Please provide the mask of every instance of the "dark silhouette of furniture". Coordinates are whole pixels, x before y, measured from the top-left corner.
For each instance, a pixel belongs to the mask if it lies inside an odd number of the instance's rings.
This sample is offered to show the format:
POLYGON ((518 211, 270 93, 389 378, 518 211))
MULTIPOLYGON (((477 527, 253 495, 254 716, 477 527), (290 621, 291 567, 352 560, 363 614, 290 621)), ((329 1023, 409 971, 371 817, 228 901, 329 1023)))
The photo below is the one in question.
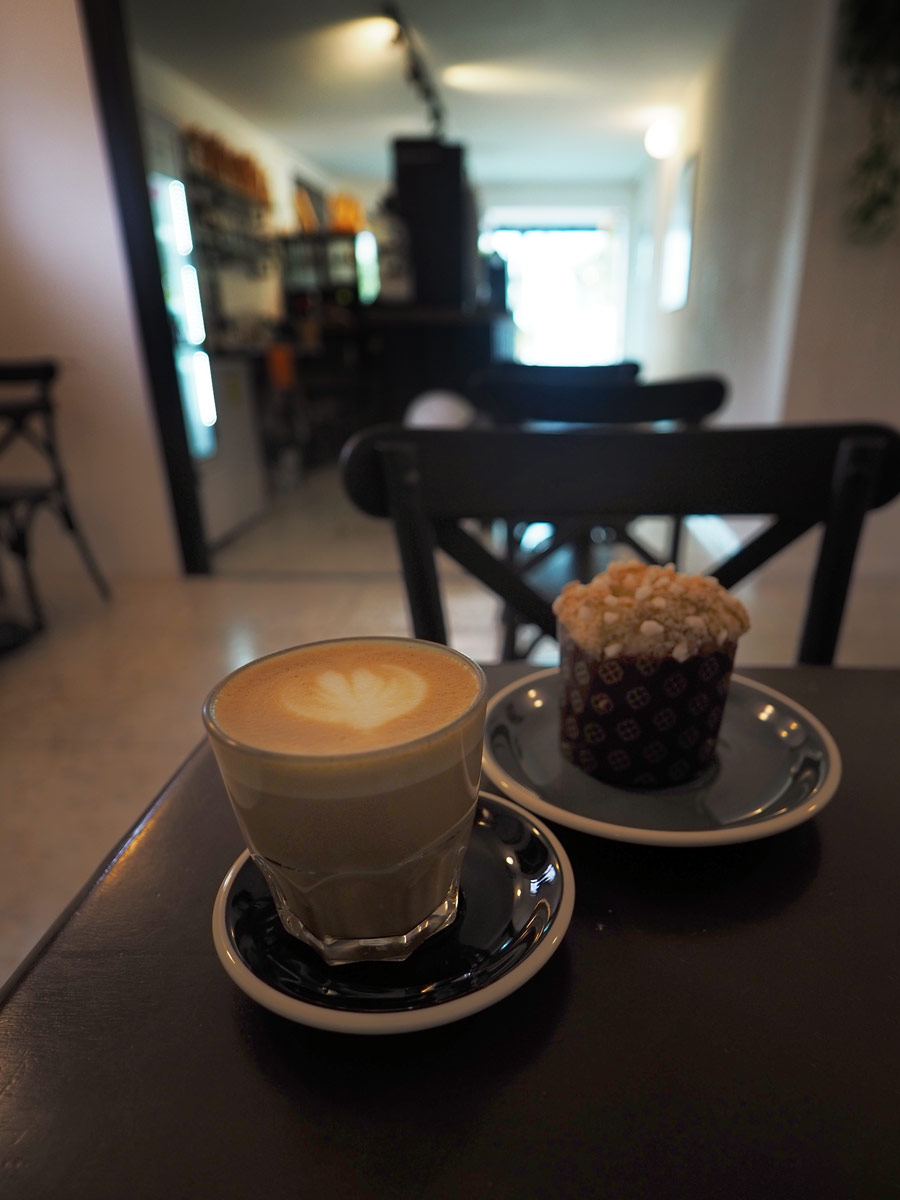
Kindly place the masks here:
POLYGON ((549 600, 540 594, 479 535, 478 523, 512 511, 529 521, 563 522, 597 513, 605 516, 717 514, 723 516, 767 516, 772 522, 711 570, 725 587, 732 587, 816 525, 822 525, 822 537, 804 617, 798 662, 830 665, 836 646, 860 534, 867 511, 884 505, 900 493, 900 434, 886 426, 874 424, 836 424, 678 431, 666 434, 614 429, 553 433, 501 430, 427 430, 390 426, 364 431, 349 442, 342 455, 343 482, 352 501, 365 512, 394 520, 415 636, 444 643, 448 638, 433 553, 439 547, 545 634, 555 636, 555 621, 549 600))
POLYGON ((485 309, 463 310, 382 304, 376 303, 359 313, 368 374, 377 381, 371 400, 380 421, 401 420, 410 403, 426 392, 447 390, 465 395, 468 382, 474 373, 490 360, 508 318, 485 309))
MULTIPOLYGON (((640 368, 638 363, 631 361, 593 366, 551 366, 498 361, 474 372, 468 380, 466 395, 482 415, 489 417, 494 424, 519 425, 529 422, 557 421, 567 423, 632 422, 636 419, 629 412, 630 386, 636 384, 640 368)), ((637 420, 668 419, 656 416, 637 420)))
POLYGON ((67 487, 56 436, 52 387, 58 371, 56 362, 50 360, 0 362, 0 455, 20 439, 27 443, 44 458, 48 470, 41 479, 9 479, 0 471, 0 543, 17 561, 26 600, 30 609, 31 621, 29 627, 6 621, 0 633, 0 646, 8 648, 44 627, 44 616, 30 562, 30 530, 35 516, 43 507, 53 512, 73 539, 88 571, 101 596, 108 600, 110 589, 75 518, 67 487))
POLYGON ((462 311, 472 306, 476 298, 478 253, 478 223, 476 202, 468 180, 465 147, 433 138, 398 138, 393 141, 393 190, 388 203, 392 212, 402 220, 407 230, 414 283, 414 303, 418 308, 462 311))
MULTIPOLYGON (((468 395, 478 414, 489 418, 493 426, 522 428, 582 425, 666 425, 667 429, 695 427, 721 408, 727 396, 727 383, 717 376, 684 377, 648 384, 636 383, 637 363, 622 363, 607 367, 550 367, 503 363, 473 375, 468 395)), ((620 520, 610 530, 610 536, 625 543, 647 561, 656 561, 648 547, 636 539, 620 520)), ((675 521, 669 556, 674 562, 678 556, 681 522, 675 521)), ((582 553, 578 573, 586 579, 591 565, 582 553)), ((582 551, 589 549, 589 540, 582 539, 582 551)))
MULTIPOLYGON (((728 393, 725 381, 715 376, 684 377, 648 384, 637 382, 638 363, 626 362, 604 366, 586 367, 533 366, 515 363, 497 363, 473 376, 468 393, 479 417, 494 426, 551 429, 583 425, 660 426, 664 421, 666 429, 695 427, 722 407, 728 393)), ((635 534, 630 521, 607 516, 603 520, 556 522, 551 533, 530 551, 522 547, 528 525, 513 516, 501 526, 507 544, 507 560, 537 581, 544 592, 558 592, 561 583, 576 576, 585 582, 607 565, 613 547, 626 545, 645 561, 659 561, 656 554, 635 534)), ((519 632, 524 622, 509 605, 502 615, 505 660, 520 656, 519 632)), ((669 545, 661 560, 679 562, 683 521, 672 520, 669 545)), ((535 644, 534 638, 521 654, 526 657, 535 644)))

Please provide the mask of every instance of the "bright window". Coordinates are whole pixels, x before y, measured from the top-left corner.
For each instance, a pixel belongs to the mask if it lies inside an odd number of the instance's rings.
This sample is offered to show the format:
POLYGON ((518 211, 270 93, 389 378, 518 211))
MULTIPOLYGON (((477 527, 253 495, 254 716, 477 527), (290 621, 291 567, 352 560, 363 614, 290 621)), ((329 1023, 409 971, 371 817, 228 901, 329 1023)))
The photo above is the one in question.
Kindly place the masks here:
POLYGON ((625 265, 627 250, 623 237, 612 227, 581 229, 496 229, 481 238, 481 249, 499 254, 507 263, 508 281, 507 296, 515 327, 514 358, 524 363, 556 365, 591 365, 619 361, 623 358, 625 301, 625 265))

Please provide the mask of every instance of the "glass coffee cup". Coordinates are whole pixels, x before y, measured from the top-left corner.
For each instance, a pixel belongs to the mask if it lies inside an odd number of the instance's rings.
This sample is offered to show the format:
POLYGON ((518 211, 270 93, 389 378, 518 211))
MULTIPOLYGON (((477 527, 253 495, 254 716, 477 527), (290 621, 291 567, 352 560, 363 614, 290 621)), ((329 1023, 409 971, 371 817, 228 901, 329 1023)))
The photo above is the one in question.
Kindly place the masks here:
POLYGON ((268 884, 284 927, 332 964, 405 959, 428 937, 452 923, 457 911, 460 870, 471 833, 480 778, 486 695, 485 675, 476 664, 457 651, 432 643, 400 638, 346 638, 291 648, 244 665, 212 689, 203 707, 204 722, 232 807, 252 856, 268 884))

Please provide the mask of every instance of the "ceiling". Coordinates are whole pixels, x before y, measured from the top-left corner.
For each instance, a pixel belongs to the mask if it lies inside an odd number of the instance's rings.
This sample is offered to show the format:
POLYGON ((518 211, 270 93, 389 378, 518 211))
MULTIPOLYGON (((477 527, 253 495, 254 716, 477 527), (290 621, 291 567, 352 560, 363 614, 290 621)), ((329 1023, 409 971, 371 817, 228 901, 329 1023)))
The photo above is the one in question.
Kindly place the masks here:
MULTIPOLYGON (((468 172, 475 185, 631 180, 647 161, 642 141, 649 120, 684 103, 686 90, 726 38, 743 0, 487 0, 481 4, 447 0, 401 0, 400 11, 414 34, 446 112, 446 138, 466 146, 468 172)), ((134 44, 207 90, 259 127, 340 180, 379 182, 390 179, 389 143, 397 136, 424 136, 430 132, 426 106, 405 79, 403 49, 386 38, 381 3, 367 7, 353 0, 253 0, 122 0, 134 44)))

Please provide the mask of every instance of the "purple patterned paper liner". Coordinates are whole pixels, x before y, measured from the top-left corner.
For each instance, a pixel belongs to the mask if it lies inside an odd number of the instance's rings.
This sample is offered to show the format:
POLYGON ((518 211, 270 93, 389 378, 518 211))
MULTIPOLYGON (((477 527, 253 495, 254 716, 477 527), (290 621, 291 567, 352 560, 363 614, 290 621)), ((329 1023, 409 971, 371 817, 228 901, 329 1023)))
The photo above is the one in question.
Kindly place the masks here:
POLYGON ((579 647, 560 625, 559 638, 561 656, 560 677, 561 745, 563 756, 591 776, 617 786, 644 789, 671 787, 688 782, 710 765, 714 756, 736 650, 734 642, 713 653, 691 657, 681 664, 670 658, 601 659, 579 647))

